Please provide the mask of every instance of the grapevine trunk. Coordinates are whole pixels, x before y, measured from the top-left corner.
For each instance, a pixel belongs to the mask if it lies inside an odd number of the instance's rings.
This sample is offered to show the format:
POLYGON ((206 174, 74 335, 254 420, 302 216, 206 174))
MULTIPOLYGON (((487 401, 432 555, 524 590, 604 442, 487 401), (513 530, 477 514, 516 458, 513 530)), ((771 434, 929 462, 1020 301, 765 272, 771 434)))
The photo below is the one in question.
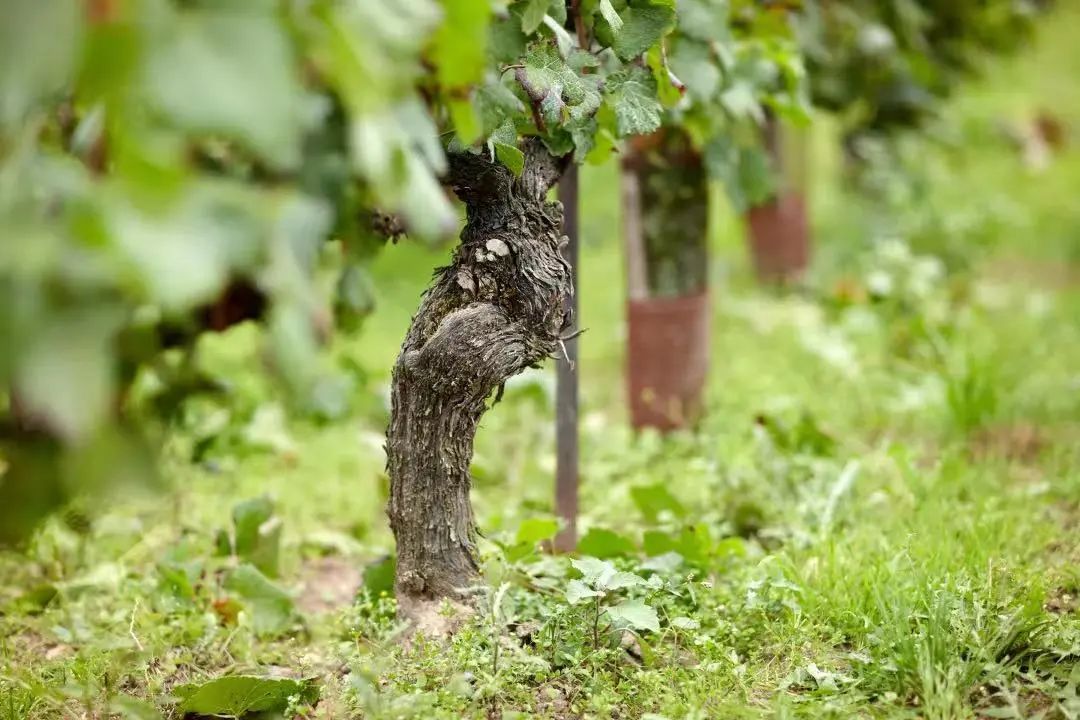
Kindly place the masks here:
POLYGON ((562 207, 545 199, 561 174, 564 163, 550 156, 539 142, 525 141, 525 166, 520 178, 482 154, 452 154, 447 182, 465 204, 468 219, 450 265, 437 270, 409 329, 393 371, 391 419, 386 450, 391 489, 388 514, 397 545, 396 591, 400 614, 425 630, 438 634, 450 630, 438 609, 444 600, 466 605, 478 573, 475 551, 476 531, 470 501, 470 464, 478 422, 488 407, 488 399, 510 377, 554 354, 570 321, 563 300, 573 292, 569 267, 560 254, 562 207))

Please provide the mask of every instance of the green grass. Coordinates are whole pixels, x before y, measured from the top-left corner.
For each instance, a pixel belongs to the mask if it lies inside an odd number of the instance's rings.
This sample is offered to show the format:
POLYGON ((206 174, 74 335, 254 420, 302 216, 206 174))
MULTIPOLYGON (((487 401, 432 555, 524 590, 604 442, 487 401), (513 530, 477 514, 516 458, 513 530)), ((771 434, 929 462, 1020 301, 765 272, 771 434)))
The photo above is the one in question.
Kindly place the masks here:
POLYGON ((234 673, 314 678, 323 698, 315 708, 293 705, 294 717, 472 717, 861 718, 1074 718, 1080 711, 1080 376, 1080 150, 1069 148, 1043 173, 1031 173, 994 129, 999 122, 1048 109, 1079 129, 1080 13, 1062 10, 1046 23, 1036 49, 999 65, 947 109, 951 143, 911 142, 909 173, 885 178, 898 200, 884 208, 846 191, 829 156, 829 123, 815 127, 813 204, 818 252, 812 282, 803 290, 784 296, 754 288, 737 221, 719 211, 713 228, 714 342, 707 417, 695 433, 633 435, 626 427, 622 380, 624 329, 615 167, 588 168, 584 174, 582 286, 582 521, 595 553, 609 551, 618 567, 659 581, 610 593, 603 604, 642 599, 658 612, 660 632, 593 637, 595 606, 566 602, 569 564, 515 544, 522 522, 550 517, 554 458, 551 368, 518 381, 485 420, 476 444, 474 504, 485 535, 486 608, 447 644, 399 641, 391 598, 367 592, 350 602, 356 571, 392 549, 382 509, 386 491, 381 444, 388 372, 420 292, 447 251, 403 243, 382 253, 374 269, 381 307, 357 336, 338 339, 331 356, 358 383, 346 418, 333 422, 279 421, 282 398, 258 372, 258 337, 250 327, 207 342, 202 361, 233 386, 227 402, 194 405, 167 445, 166 472, 174 490, 87 508, 90 521, 54 519, 24 551, 0 555, 0 720, 64 717, 154 717, 139 698, 169 714, 175 686, 234 673), (283 632, 255 633, 252 597, 237 616, 226 581, 235 560, 215 555, 215 536, 239 501, 267 494, 283 526, 279 585, 295 593, 300 611, 283 632), (879 272, 891 274, 894 293, 871 301, 862 291, 879 272), (647 558, 674 547, 683 564, 664 568, 647 558), (203 461, 191 462, 192 451, 205 436, 215 439, 203 461))

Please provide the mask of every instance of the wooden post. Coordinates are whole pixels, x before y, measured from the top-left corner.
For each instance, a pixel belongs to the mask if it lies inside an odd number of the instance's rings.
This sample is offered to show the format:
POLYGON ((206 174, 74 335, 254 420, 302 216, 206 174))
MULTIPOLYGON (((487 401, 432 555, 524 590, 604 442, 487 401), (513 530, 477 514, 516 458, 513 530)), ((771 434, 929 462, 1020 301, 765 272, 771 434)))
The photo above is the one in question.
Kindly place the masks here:
MULTIPOLYGON (((555 503, 557 515, 564 521, 564 527, 555 538, 554 549, 560 552, 572 551, 576 546, 579 485, 578 382, 578 338, 565 341, 566 357, 557 360, 556 423, 556 435, 557 453, 555 503)), ((579 215, 578 166, 572 163, 559 182, 558 197, 564 208, 564 234, 569 238, 563 255, 570 264, 573 292, 566 300, 576 328, 580 321, 578 309, 579 215)))

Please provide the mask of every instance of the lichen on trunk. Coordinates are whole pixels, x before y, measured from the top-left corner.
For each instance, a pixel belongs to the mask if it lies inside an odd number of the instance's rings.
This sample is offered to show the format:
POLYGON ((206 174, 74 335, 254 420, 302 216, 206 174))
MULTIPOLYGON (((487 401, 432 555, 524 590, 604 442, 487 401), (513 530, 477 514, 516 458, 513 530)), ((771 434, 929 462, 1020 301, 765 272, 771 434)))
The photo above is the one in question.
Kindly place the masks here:
POLYGON ((508 378, 554 354, 569 322, 563 301, 572 291, 569 268, 560 254, 562 207, 545 199, 561 174, 564 162, 550 156, 539 141, 525 141, 526 165, 519 178, 484 154, 452 154, 447 182, 466 206, 467 221, 451 263, 437 270, 409 329, 393 371, 391 419, 387 439, 387 464, 391 488, 388 514, 397 545, 396 593, 401 615, 429 631, 439 633, 438 609, 443 599, 465 604, 479 573, 474 549, 476 532, 470 501, 470 465, 477 426, 491 396, 508 378))

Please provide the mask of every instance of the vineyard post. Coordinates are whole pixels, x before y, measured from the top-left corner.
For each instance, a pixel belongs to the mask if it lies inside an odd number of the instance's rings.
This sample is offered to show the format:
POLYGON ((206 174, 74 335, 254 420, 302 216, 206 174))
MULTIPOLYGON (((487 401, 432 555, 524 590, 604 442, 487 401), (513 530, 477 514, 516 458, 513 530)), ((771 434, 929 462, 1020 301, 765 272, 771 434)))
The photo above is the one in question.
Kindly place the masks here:
MULTIPOLYGON (((565 522, 555 539, 555 550, 561 552, 573 551, 577 542, 577 519, 579 500, 579 434, 578 411, 579 398, 578 377, 578 338, 574 337, 565 341, 565 356, 557 360, 556 435, 557 455, 555 501, 557 515, 565 522)), ((564 209, 564 230, 567 240, 563 253, 571 269, 572 286, 576 290, 565 299, 567 310, 575 324, 580 322, 577 290, 579 255, 579 221, 578 166, 572 163, 559 182, 558 195, 564 209)))

